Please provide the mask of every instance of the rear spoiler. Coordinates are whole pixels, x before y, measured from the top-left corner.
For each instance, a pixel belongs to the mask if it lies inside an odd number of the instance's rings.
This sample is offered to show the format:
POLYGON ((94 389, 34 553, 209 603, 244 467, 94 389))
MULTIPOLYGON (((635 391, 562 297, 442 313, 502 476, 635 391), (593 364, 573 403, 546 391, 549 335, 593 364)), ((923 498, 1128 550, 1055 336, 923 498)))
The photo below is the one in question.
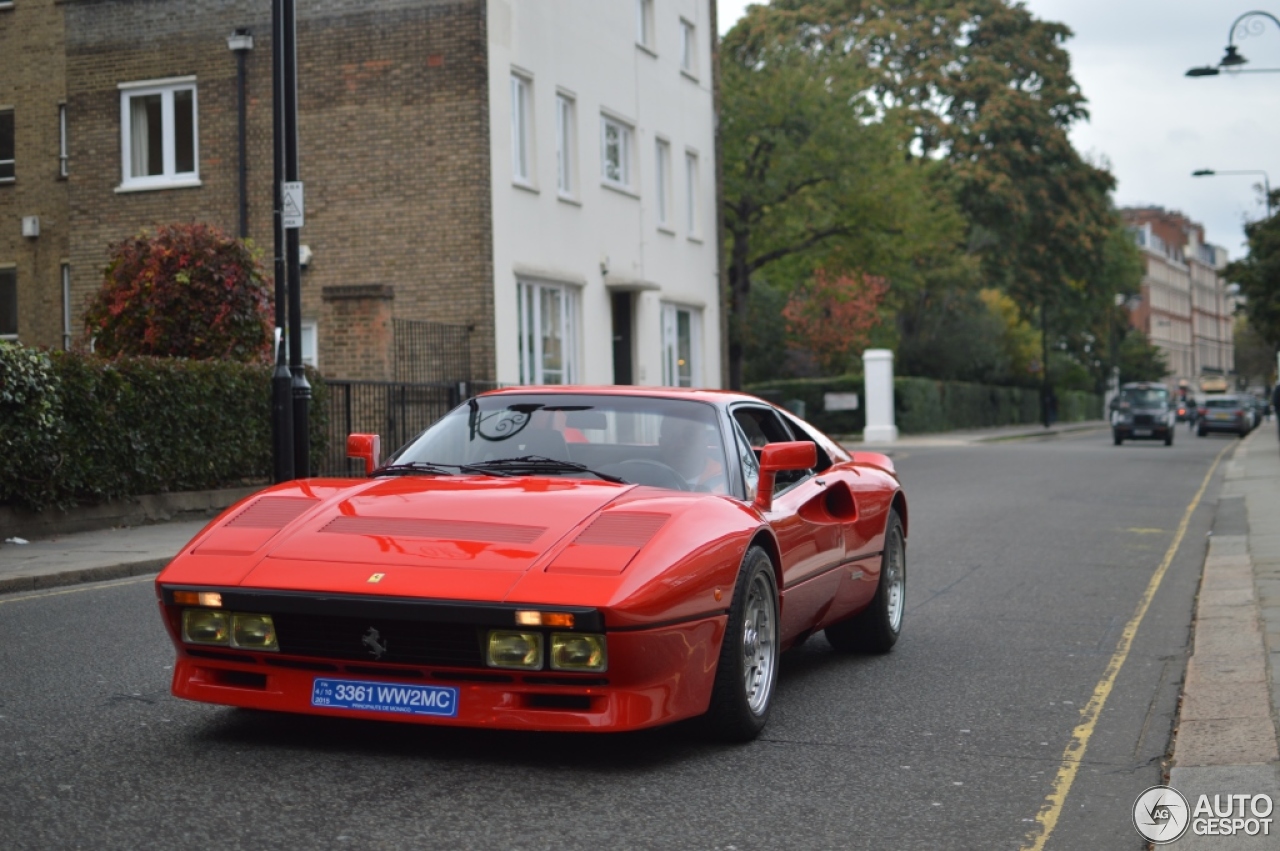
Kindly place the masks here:
POLYGON ((889 457, 881 453, 865 451, 856 451, 851 453, 853 463, 860 466, 869 466, 883 471, 897 478, 896 470, 892 461, 889 457))

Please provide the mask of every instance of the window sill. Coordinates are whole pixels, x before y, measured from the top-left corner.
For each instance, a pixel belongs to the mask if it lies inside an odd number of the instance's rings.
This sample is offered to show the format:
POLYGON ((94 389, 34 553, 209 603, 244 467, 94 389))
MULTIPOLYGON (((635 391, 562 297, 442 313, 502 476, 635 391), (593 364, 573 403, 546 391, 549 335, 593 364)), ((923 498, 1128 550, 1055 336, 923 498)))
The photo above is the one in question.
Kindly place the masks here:
POLYGON ((694 73, 682 68, 680 71, 681 75, 687 79, 695 83, 699 83, 699 79, 694 73))
POLYGON ((636 48, 641 51, 656 59, 658 56, 657 51, 646 44, 640 42, 636 42, 636 48))
POLYGON ((574 196, 562 194, 558 194, 557 198, 561 202, 578 207, 582 207, 582 203, 581 200, 574 196))
POLYGON ((177 180, 160 183, 134 184, 121 184, 114 189, 115 193, 120 194, 188 188, 202 187, 202 182, 198 179, 177 180))
POLYGON ((630 187, 601 180, 601 186, 606 189, 638 200, 640 197, 638 193, 630 187))
POLYGON ((540 194, 540 191, 535 185, 515 179, 512 179, 512 187, 537 195, 540 194))
POLYGON ((701 236, 691 234, 687 236, 687 241, 698 244, 703 244, 704 240, 701 236))
POLYGON ((5 177, 0 179, 0 185, 12 184, 16 183, 16 177, 5 177))
POLYGON ((656 227, 659 232, 673 237, 676 236, 676 231, 668 226, 661 224, 656 227))

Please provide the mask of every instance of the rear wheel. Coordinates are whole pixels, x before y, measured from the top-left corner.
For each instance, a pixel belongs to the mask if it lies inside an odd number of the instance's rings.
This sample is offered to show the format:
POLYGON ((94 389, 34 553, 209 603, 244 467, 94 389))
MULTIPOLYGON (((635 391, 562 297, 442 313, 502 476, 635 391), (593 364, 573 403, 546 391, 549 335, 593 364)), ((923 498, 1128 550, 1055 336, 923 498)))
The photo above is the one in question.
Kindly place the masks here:
POLYGON ((858 651, 872 653, 886 653, 893 647, 901 633, 905 599, 905 577, 906 569, 905 540, 897 511, 891 511, 887 525, 880 577, 872 602, 864 611, 847 620, 828 627, 823 631, 830 644, 839 652, 858 651))
POLYGON ((776 683, 779 657, 779 606, 773 564, 763 549, 754 546, 748 550, 740 569, 719 658, 709 709, 703 719, 707 734, 722 741, 745 742, 756 738, 767 722, 776 683))
POLYGON ((1123 444, 1123 439, 1119 431, 1113 429, 1113 437, 1114 445, 1119 446, 1123 444))
POLYGON ((1164 440, 1165 445, 1170 447, 1173 443, 1174 437, 1174 429, 1170 428, 1166 433, 1164 440))
POLYGON ((1201 427, 1197 429, 1197 437, 1205 437, 1207 432, 1205 428, 1201 427))

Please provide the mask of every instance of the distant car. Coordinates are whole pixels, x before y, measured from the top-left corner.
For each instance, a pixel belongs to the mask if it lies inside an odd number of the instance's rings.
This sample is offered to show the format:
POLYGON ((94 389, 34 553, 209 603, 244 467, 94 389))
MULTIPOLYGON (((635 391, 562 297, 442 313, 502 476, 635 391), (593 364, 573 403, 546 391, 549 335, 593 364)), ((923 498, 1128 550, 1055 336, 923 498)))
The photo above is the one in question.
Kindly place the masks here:
POLYGON ((1246 398, 1232 394, 1218 394, 1205 397, 1200 409, 1197 430, 1198 436, 1203 437, 1210 432, 1233 432, 1242 438, 1247 436, 1252 427, 1252 403, 1246 398))
POLYGON ((1128 439, 1153 440, 1163 440, 1166 446, 1173 443, 1176 421, 1176 413, 1167 387, 1157 382, 1134 382, 1123 385, 1113 407, 1111 421, 1114 444, 1118 446, 1128 439))
POLYGON ((274 486, 232 507, 181 550, 155 581, 162 614, 177 652, 171 691, 188 700, 276 711, 426 724, 548 731, 623 732, 700 716, 712 737, 741 741, 756 737, 768 719, 783 651, 821 630, 836 651, 887 652, 899 638, 904 612, 908 507, 892 462, 881 453, 849 452, 797 417, 756 398, 732 392, 626 387, 535 387, 498 390, 469 399, 383 462, 375 435, 350 435, 347 453, 364 461, 365 477, 298 480, 274 486))

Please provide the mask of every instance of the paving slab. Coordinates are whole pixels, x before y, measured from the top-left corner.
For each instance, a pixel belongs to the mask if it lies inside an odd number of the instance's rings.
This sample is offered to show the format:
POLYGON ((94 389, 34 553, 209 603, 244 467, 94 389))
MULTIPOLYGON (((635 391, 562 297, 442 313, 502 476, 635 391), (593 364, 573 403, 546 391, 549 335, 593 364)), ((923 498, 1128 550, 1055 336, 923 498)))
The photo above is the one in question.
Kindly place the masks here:
MULTIPOLYGON (((1206 767, 1176 767, 1171 771, 1170 784, 1187 798, 1192 828, 1196 828, 1195 813, 1201 795, 1210 796, 1204 803, 1213 806, 1213 795, 1246 794, 1268 794, 1273 802, 1280 799, 1280 764, 1250 764, 1206 767)), ((1264 835, 1260 830, 1254 837, 1246 834, 1226 836, 1197 835, 1191 828, 1171 846, 1180 851, 1273 851, 1280 846, 1280 808, 1273 809, 1268 833, 1264 835)))

